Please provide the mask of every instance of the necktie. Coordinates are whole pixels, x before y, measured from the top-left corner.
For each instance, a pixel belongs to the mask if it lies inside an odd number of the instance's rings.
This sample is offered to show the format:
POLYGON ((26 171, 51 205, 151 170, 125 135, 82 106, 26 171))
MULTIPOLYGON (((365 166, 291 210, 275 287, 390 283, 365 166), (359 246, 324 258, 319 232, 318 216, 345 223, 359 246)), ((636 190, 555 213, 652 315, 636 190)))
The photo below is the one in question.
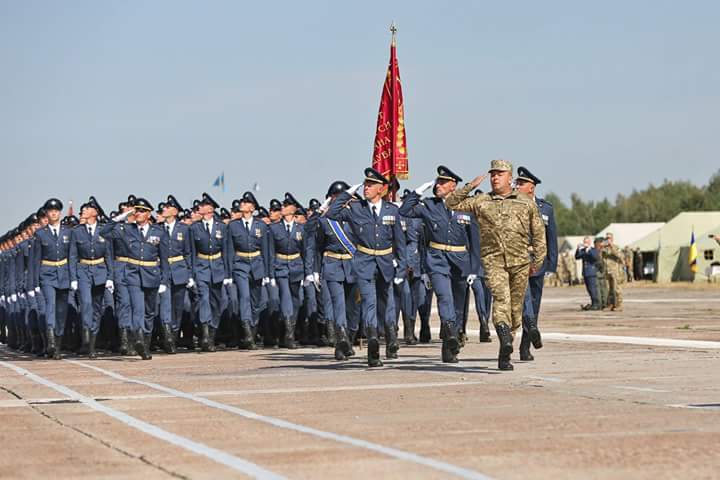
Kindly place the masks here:
POLYGON ((376 206, 372 206, 372 210, 373 216, 376 220, 377 218, 377 210, 376 206))
POLYGON ((210 233, 210 231, 209 222, 206 222, 205 225, 206 230, 209 235, 210 233))
POLYGON ((88 233, 92 238, 93 234, 92 227, 88 225, 87 228, 88 233))
POLYGON ((245 221, 245 227, 248 234, 250 233, 250 223, 247 221, 245 221))
POLYGON ((58 237, 58 233, 56 229, 54 228, 51 229, 51 230, 54 238, 57 239, 58 237))
POLYGON ((166 224, 165 227, 167 234, 170 235, 170 226, 166 224))
POLYGON ((291 228, 289 224, 286 224, 286 227, 288 235, 290 235, 290 232, 291 228))

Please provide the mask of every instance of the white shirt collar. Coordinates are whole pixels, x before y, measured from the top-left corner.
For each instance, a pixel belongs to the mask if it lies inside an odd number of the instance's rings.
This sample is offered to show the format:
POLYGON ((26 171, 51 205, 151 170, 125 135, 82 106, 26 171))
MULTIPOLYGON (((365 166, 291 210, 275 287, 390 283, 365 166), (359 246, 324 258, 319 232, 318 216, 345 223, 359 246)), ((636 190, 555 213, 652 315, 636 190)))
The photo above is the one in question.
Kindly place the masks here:
POLYGON ((293 227, 295 222, 294 221, 288 222, 284 220, 283 221, 284 225, 287 230, 288 227, 292 230, 293 227))
POLYGON ((204 219, 202 221, 208 226, 210 230, 212 230, 214 223, 214 219, 212 218, 208 220, 204 219))
POLYGON ((171 234, 177 222, 175 221, 174 221, 171 223, 166 221, 165 224, 169 230, 169 231, 171 234))
POLYGON ((377 214, 379 215, 382 205, 382 199, 381 199, 377 201, 379 202, 373 203, 368 201, 371 211, 372 211, 372 207, 376 207, 377 214))

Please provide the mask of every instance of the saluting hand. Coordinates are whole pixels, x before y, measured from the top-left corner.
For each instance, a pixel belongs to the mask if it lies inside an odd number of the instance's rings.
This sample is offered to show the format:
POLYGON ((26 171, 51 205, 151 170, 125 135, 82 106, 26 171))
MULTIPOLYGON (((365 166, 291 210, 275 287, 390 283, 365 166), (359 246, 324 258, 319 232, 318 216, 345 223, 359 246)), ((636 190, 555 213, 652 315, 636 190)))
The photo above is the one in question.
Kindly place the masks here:
POLYGON ((470 182, 470 184, 473 188, 477 188, 483 181, 486 178, 487 174, 483 174, 476 177, 470 182))

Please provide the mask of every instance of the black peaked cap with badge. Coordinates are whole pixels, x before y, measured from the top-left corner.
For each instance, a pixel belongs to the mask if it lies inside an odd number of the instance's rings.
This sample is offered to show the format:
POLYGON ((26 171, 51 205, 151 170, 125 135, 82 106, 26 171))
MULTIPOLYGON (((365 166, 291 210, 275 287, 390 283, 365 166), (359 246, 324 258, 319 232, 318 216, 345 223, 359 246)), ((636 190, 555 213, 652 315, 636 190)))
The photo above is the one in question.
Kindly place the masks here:
POLYGON ((462 182, 462 178, 447 167, 442 165, 437 167, 437 179, 449 180, 456 182, 462 182))
POLYGON ((530 182, 536 185, 538 185, 542 183, 540 179, 529 171, 526 167, 520 166, 517 170, 517 175, 516 180, 522 180, 530 182))

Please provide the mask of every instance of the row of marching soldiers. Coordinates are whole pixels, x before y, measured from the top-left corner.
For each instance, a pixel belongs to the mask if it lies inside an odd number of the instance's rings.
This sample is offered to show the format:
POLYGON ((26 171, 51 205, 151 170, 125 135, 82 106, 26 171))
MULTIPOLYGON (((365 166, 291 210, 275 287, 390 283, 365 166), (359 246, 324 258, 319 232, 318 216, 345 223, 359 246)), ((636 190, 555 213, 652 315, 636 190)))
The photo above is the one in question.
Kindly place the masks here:
POLYGON ((384 339, 386 360, 399 356, 398 320, 402 314, 405 345, 417 344, 415 319, 420 316, 419 341, 427 344, 431 340, 430 316, 435 295, 441 324, 441 361, 454 364, 465 341, 470 289, 474 294, 480 325, 480 342, 490 342, 490 306, 499 344, 499 369, 509 370, 515 332, 522 326, 520 360, 533 360, 529 346, 543 347, 537 323, 544 273, 554 271, 553 242, 547 242, 545 226, 554 231, 553 207, 533 195, 539 179, 521 166, 513 183, 510 162, 494 159, 490 171, 492 192, 470 194, 486 176, 480 176, 461 189, 457 185, 463 180, 444 165, 437 168, 438 178, 402 195, 399 203, 383 200, 389 189, 397 191, 400 186, 373 169, 366 169, 364 182, 352 186, 340 180, 329 185, 324 204, 314 199, 306 210, 290 192, 264 209, 248 191, 226 211, 207 192, 186 211, 172 194, 155 209, 147 199, 132 195, 107 216, 94 197, 80 207, 81 218, 61 217, 62 202, 52 198, 0 241, 0 341, 27 353, 58 359, 65 348, 95 359, 98 347, 150 360, 153 349, 173 353, 179 349, 214 351, 218 345, 254 350, 258 346, 294 349, 300 343, 334 347, 335 359, 342 362, 355 354, 353 346, 365 337, 369 367, 382 366, 379 343, 384 339))

